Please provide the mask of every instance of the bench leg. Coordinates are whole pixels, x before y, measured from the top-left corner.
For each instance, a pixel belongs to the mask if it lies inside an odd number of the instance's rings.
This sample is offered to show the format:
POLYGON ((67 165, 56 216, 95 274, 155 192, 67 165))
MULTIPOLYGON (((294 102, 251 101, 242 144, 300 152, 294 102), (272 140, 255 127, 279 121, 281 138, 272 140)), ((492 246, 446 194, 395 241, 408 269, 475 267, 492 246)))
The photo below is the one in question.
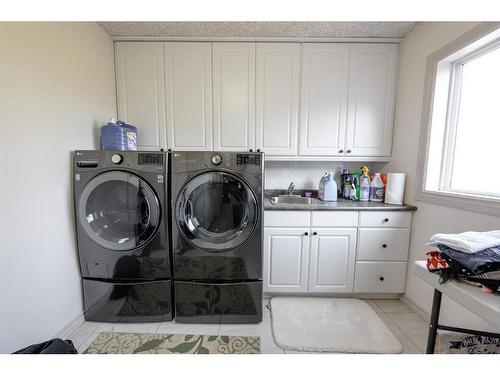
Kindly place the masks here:
POLYGON ((434 290, 432 309, 428 334, 426 350, 426 354, 433 354, 436 340, 440 310, 442 294, 439 290, 435 289, 434 290))

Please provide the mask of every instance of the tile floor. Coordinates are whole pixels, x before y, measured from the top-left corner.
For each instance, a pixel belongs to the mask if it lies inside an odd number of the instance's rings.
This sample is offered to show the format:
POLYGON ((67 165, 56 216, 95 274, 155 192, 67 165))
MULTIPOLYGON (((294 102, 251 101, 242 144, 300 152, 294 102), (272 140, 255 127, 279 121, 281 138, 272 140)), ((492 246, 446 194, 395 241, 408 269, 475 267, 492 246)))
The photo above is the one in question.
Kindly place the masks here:
MULTIPOLYGON (((272 334, 270 311, 264 307, 263 311, 263 321, 259 324, 238 325, 232 324, 182 324, 173 322, 151 323, 133 324, 84 322, 68 337, 74 344, 80 353, 84 351, 97 336, 100 332, 107 331, 156 333, 175 333, 214 335, 227 335, 260 336, 261 340, 261 353, 266 354, 306 354, 308 353, 284 350, 275 345, 272 334)), ((413 312, 402 302, 398 300, 365 300, 385 323, 403 345, 403 354, 424 353, 428 326, 418 315, 413 312)), ((268 300, 264 300, 264 306, 267 304, 268 300)))

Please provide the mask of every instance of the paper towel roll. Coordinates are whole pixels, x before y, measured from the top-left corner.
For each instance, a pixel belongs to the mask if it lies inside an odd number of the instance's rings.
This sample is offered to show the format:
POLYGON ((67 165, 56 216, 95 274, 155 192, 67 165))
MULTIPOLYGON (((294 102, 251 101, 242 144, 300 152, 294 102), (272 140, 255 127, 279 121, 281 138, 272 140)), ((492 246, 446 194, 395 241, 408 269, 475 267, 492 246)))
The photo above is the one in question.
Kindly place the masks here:
POLYGON ((385 196, 385 203, 390 204, 402 205, 404 201, 405 179, 406 176, 405 173, 387 173, 387 180, 385 196))

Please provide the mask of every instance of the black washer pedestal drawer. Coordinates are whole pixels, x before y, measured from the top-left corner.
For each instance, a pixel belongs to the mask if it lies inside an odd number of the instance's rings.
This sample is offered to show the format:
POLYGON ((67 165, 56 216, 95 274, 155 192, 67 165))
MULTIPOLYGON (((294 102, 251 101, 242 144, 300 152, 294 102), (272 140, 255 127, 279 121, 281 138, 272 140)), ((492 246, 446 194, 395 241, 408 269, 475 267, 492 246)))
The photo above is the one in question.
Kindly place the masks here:
POLYGON ((168 280, 154 281, 120 282, 85 279, 83 279, 85 313, 85 317, 87 321, 135 323, 168 321, 172 319, 172 304, 171 300, 172 290, 172 282, 168 280))
POLYGON ((195 323, 258 323, 262 321, 262 281, 253 281, 222 283, 194 282, 186 281, 174 281, 175 295, 175 306, 176 314, 175 318, 176 322, 195 323))

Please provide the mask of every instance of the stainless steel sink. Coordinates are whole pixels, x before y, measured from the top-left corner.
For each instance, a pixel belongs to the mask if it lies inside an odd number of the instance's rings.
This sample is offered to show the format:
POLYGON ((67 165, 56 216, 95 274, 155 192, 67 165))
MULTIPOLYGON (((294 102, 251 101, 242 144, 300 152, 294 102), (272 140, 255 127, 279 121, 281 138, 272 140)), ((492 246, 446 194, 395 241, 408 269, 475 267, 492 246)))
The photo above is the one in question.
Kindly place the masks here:
POLYGON ((326 205, 326 203, 316 198, 311 198, 303 197, 295 195, 282 195, 278 196, 270 197, 270 200, 272 204, 289 204, 310 205, 326 205))

